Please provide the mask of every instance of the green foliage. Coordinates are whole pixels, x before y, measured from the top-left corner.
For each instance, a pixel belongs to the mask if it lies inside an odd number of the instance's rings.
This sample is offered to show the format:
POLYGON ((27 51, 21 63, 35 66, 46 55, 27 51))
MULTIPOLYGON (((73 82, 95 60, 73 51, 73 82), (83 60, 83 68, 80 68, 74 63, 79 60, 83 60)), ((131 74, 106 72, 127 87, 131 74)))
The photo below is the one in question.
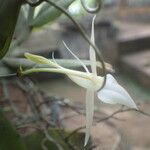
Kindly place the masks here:
MULTIPOLYGON (((5 116, 2 110, 0 108, 0 150, 43 150, 41 146, 41 144, 43 140, 45 137, 44 133, 41 131, 39 131, 25 137, 21 138, 10 122, 5 116)), ((78 132, 72 135, 67 139, 66 137, 67 137, 72 133, 64 130, 51 128, 48 132, 49 132, 49 134, 55 142, 61 146, 63 150, 70 150, 70 145, 74 145, 76 148, 77 149, 83 149, 83 148, 86 150, 86 149, 90 150, 91 140, 89 143, 86 147, 86 148, 83 147, 84 137, 84 133, 78 133, 78 132)), ((47 148, 48 146, 48 150, 59 150, 54 142, 49 142, 51 141, 46 140, 44 146, 45 144, 47 148)))
POLYGON ((0 150, 26 150, 26 149, 19 135, 15 129, 14 129, 12 125, 5 116, 2 110, 0 108, 0 150))
MULTIPOLYGON (((55 129, 51 128, 53 129, 49 129, 49 133, 52 138, 61 146, 63 150, 69 150, 73 148, 70 148, 70 145, 72 145, 78 149, 83 149, 87 150, 85 149, 92 150, 88 147, 90 147, 91 141, 89 143, 86 147, 86 148, 83 147, 84 137, 84 133, 76 133, 71 136, 67 141, 69 142, 69 144, 66 142, 65 137, 67 137, 70 133, 71 132, 67 132, 64 130, 59 129, 55 129)), ((24 141, 26 145, 28 150, 43 150, 41 146, 42 141, 45 137, 42 131, 40 131, 35 133, 34 133, 24 138, 24 141)), ((47 140, 45 143, 45 144, 48 149, 49 150, 59 150, 56 145, 56 144, 47 140)))
MULTIPOLYGON (((39 27, 44 25, 55 20, 56 19, 62 14, 62 12, 58 10, 52 6, 51 6, 48 4, 44 4, 43 6, 36 17, 31 23, 31 26, 35 27, 39 27)), ((66 9, 67 9, 74 0, 58 0, 58 2, 56 2, 56 4, 66 9)))
POLYGON ((15 28, 16 23, 19 13, 19 11, 21 6, 21 2, 23 1, 19 0, 0 0, 0 23, 1 21, 0 26, 0 59, 4 57, 8 50, 10 45, 15 28))
MULTIPOLYGON (((16 40, 15 44, 11 47, 15 48, 18 44, 19 45, 26 40, 29 36, 33 27, 39 27, 45 25, 45 24, 53 21, 59 17, 59 16, 63 13, 47 3, 43 3, 45 4, 41 4, 41 8, 36 17, 34 19, 34 12, 35 14, 34 8, 28 7, 30 8, 24 11, 26 12, 21 11, 20 18, 18 23, 17 26, 19 26, 16 31, 20 31, 17 39, 16 40), (28 14, 28 18, 25 18, 24 14, 22 13, 28 14)), ((0 0, 0 22, 1 20, 0 27, 0 59, 2 59, 4 57, 8 50, 12 39, 16 24, 18 16, 19 16, 20 9, 22 4, 22 0, 0 0)), ((55 0, 56 4, 67 9, 74 0, 55 0)), ((27 7, 25 6, 24 6, 22 7, 27 7)))

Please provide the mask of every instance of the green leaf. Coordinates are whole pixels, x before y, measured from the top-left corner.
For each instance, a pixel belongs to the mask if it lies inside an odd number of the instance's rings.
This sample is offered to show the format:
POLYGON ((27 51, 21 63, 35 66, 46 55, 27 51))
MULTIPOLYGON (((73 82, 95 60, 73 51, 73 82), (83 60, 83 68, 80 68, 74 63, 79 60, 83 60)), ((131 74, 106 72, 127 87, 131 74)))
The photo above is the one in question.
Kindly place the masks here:
POLYGON ((16 23, 19 13, 19 12, 22 2, 21 0, 0 0, 0 59, 4 57, 8 50, 10 45, 15 28, 16 23))
POLYGON ((5 116, 2 110, 0 108, 0 150, 26 150, 22 140, 20 137, 20 136, 17 132, 13 127, 11 123, 9 121, 5 116))
MULTIPOLYGON (((55 20, 56 19, 62 14, 60 10, 59 12, 59 10, 55 8, 50 5, 49 4, 49 8, 47 5, 42 6, 46 8, 44 12, 43 9, 41 10, 35 19, 31 22, 31 26, 35 27, 39 27, 44 25, 55 20)), ((66 9, 67 9, 74 0, 58 0, 60 1, 56 2, 56 4, 66 9)))
MULTIPOLYGON (((39 7, 41 8, 38 10, 38 14, 36 15, 39 15, 45 12, 45 10, 49 9, 50 7, 54 7, 52 6, 46 2, 43 2, 39 7)), ((50 1, 57 2, 61 0, 59 0, 52 0, 50 1)), ((37 7, 36 9, 38 9, 37 7)))
MULTIPOLYGON (((75 150, 90 150, 93 148, 90 148, 92 144, 92 140, 90 138, 90 141, 86 147, 83 146, 84 138, 84 133, 80 132, 75 132, 75 134, 71 134, 73 135, 70 134, 74 132, 64 130, 63 129, 49 128, 48 132, 51 137, 56 143, 60 145, 63 150, 69 150, 74 148, 70 148, 70 144, 71 145, 77 149, 75 150), (64 138, 67 137, 69 137, 70 135, 70 138, 66 139, 64 138)), ((42 142, 45 137, 44 133, 41 131, 37 131, 39 132, 36 132, 27 136, 23 139, 28 149, 29 150, 44 150, 41 146, 43 142, 42 142)), ((48 140, 45 143, 46 148, 47 146, 47 150, 60 150, 56 145, 56 144, 48 140)))
POLYGON ((29 27, 29 22, 33 19, 34 11, 34 7, 30 7, 27 5, 23 5, 20 10, 19 17, 18 15, 18 19, 15 29, 15 35, 14 33, 15 38, 11 44, 10 50, 9 50, 11 54, 12 50, 13 50, 17 49, 15 48, 21 45, 29 36, 32 30, 33 29, 29 27))

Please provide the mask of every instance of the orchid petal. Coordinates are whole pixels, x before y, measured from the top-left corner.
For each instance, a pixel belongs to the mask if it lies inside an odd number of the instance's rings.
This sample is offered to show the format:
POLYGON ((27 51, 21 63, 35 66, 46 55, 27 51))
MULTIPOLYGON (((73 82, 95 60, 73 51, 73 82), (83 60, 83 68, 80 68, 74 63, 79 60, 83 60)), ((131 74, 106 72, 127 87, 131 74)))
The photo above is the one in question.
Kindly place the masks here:
POLYGON ((87 89, 86 94, 86 129, 85 134, 86 132, 85 137, 85 141, 84 146, 86 146, 88 142, 90 135, 90 131, 92 126, 94 111, 94 91, 92 90, 87 89))
MULTIPOLYGON (((66 75, 74 82, 78 85, 84 88, 88 89, 94 87, 91 85, 93 85, 91 80, 77 76, 68 74, 67 73, 66 71, 66 75)), ((57 66, 57 67, 61 69, 66 69, 64 68, 58 64, 54 58, 54 55, 52 55, 53 60, 57 66)))
MULTIPOLYGON (((68 74, 66 71, 66 75, 74 82, 78 85, 86 89, 92 89, 96 91, 98 89, 99 89, 102 82, 102 78, 97 76, 93 78, 90 77, 91 75, 90 73, 86 73, 89 78, 84 78, 78 75, 74 75, 68 74), (89 77, 90 78, 92 79, 90 81, 89 77), (92 80, 94 79, 97 81, 92 80)), ((52 57, 54 62, 56 63, 54 64, 58 67, 56 68, 59 68, 63 70, 65 69, 65 70, 67 69, 59 65, 56 61, 54 57, 54 53, 52 53, 52 57)))
POLYGON ((88 80, 89 79, 82 78, 78 76, 70 75, 68 73, 68 76, 73 82, 82 87, 86 89, 92 88, 91 87, 92 81, 88 80))
POLYGON ((85 78, 75 75, 67 74, 70 79, 78 85, 86 89, 91 89, 95 91, 96 91, 101 87, 103 80, 103 78, 99 76, 98 76, 94 78, 93 77, 91 74, 87 74, 87 77, 89 78, 85 78))
POLYGON ((101 90, 97 93, 98 97, 102 102, 112 104, 120 104, 128 106, 128 107, 137 109, 137 107, 133 100, 128 93, 122 86, 118 84, 114 77, 112 75, 108 74, 106 78, 107 78, 106 83, 103 89, 101 90))
POLYGON ((88 74, 89 72, 89 71, 85 64, 76 56, 66 44, 63 40, 63 43, 67 50, 71 53, 74 58, 76 58, 76 60, 82 65, 80 66, 84 66, 83 67, 88 74))
POLYGON ((52 54, 52 60, 54 61, 56 68, 65 69, 65 68, 58 64, 54 57, 54 51, 52 54))
POLYGON ((36 55, 29 53, 25 53, 25 57, 29 60, 34 62, 38 64, 44 64, 48 65, 52 67, 56 67, 55 63, 54 63, 50 60, 44 57, 37 55, 36 55))
MULTIPOLYGON (((91 45, 90 44, 89 57, 90 55, 91 67, 92 73, 95 75, 97 75, 96 66, 96 56, 95 51, 91 45)), ((91 36, 91 40, 94 45, 95 43, 94 30, 94 23, 96 16, 94 16, 92 22, 91 36)))

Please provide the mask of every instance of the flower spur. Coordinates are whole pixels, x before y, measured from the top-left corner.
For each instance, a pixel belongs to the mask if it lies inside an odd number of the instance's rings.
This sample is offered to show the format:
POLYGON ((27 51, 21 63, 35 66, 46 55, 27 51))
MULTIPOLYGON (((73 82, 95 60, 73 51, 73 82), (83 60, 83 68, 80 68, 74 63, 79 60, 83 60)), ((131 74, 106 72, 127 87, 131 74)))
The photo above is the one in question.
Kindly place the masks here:
MULTIPOLYGON (((69 49, 65 43, 64 44, 67 49, 77 60, 85 70, 85 72, 69 69, 63 67, 59 65, 56 61, 53 55, 53 61, 50 60, 41 56, 35 55, 29 53, 25 53, 25 57, 30 60, 36 63, 37 64, 45 64, 48 66, 45 68, 33 68, 25 70, 20 70, 21 75, 23 75, 35 72, 46 72, 66 74, 70 79, 78 85, 86 89, 86 123, 85 136, 85 140, 84 144, 85 146, 88 142, 90 136, 90 132, 93 120, 94 110, 94 94, 97 93, 97 95, 100 100, 105 103, 114 104, 118 104, 125 105, 131 108, 137 109, 137 107, 133 100, 128 93, 122 86, 118 84, 114 77, 110 74, 106 74, 106 82, 104 87, 99 91, 103 83, 104 79, 104 77, 98 76, 97 73, 97 66, 96 57, 94 49, 90 45, 89 53, 91 69, 91 73, 88 69, 84 63, 69 49)), ((94 44, 95 43, 94 34, 94 22, 95 18, 94 16, 92 23, 91 36, 91 40, 94 44)))

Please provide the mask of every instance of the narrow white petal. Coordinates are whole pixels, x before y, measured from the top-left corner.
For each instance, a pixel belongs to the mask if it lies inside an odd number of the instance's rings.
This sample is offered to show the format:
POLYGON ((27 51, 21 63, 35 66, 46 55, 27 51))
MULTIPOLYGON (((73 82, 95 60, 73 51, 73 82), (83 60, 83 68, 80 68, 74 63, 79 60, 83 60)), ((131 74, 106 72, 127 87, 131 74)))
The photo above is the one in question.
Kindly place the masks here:
POLYGON ((90 136, 91 128, 93 120, 94 110, 94 91, 92 90, 87 89, 86 94, 86 126, 85 137, 85 141, 84 146, 86 146, 88 142, 90 136))
POLYGON ((107 77, 106 83, 103 89, 98 92, 97 94, 99 99, 103 102, 111 104, 120 104, 128 106, 128 107, 137 109, 137 107, 133 100, 128 93, 122 86, 118 84, 114 77, 112 75, 108 74, 107 77))
POLYGON ((52 54, 52 58, 55 64, 55 66, 56 68, 65 69, 65 68, 58 64, 54 57, 54 51, 52 54))
POLYGON ((82 65, 80 66, 84 66, 83 67, 88 74, 89 72, 89 71, 85 64, 76 56, 66 44, 63 40, 63 43, 67 50, 71 53, 74 58, 76 58, 76 60, 82 65))
MULTIPOLYGON (((66 72, 66 75, 74 82, 78 85, 86 89, 93 89, 97 90, 99 87, 97 89, 97 86, 95 86, 95 89, 94 86, 94 85, 92 81, 93 80, 91 80, 88 78, 84 78, 78 75, 71 75, 71 74, 66 72)), ((54 62, 58 69, 59 68, 63 70, 70 70, 68 69, 67 69, 59 65, 56 61, 54 57, 54 53, 53 52, 52 57, 54 62)), ((89 75, 90 77, 90 74, 86 73, 84 73, 88 76, 89 75)), ((100 78, 97 79, 102 80, 100 78)), ((101 85, 100 83, 99 85, 101 85)))
MULTIPOLYGON (((97 75, 96 66, 96 56, 95 51, 91 45, 90 46, 89 53, 91 64, 91 69, 93 74, 96 75, 97 75)), ((94 23, 96 16, 94 16, 92 22, 91 36, 91 41, 94 45, 95 43, 94 30, 94 23)))

